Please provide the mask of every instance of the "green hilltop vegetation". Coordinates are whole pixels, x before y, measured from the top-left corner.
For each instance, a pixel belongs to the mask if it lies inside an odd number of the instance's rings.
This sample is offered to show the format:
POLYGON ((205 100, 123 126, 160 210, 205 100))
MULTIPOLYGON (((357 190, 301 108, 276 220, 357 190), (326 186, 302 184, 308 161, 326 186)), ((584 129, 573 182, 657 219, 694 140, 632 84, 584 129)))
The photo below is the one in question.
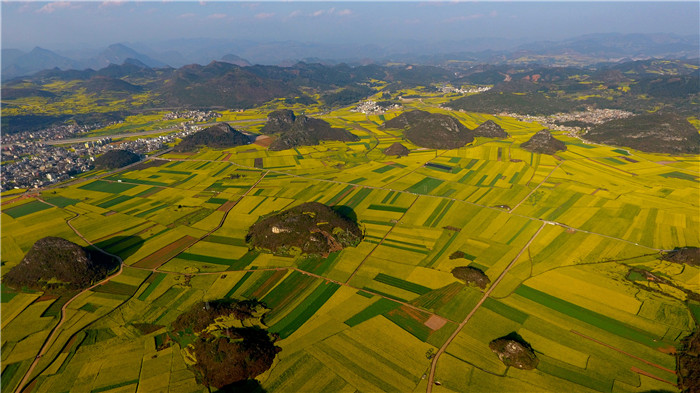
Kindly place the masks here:
POLYGON ((534 64, 465 66, 454 70, 431 66, 381 65, 354 66, 298 63, 290 67, 263 66, 259 65, 242 67, 224 62, 213 62, 207 65, 191 65, 178 68, 149 68, 142 64, 111 65, 99 70, 49 70, 4 82, 2 87, 3 129, 9 133, 24 130, 34 130, 68 122, 84 124, 122 120, 129 116, 171 109, 191 108, 224 110, 253 108, 279 101, 291 105, 328 109, 351 105, 380 91, 382 95, 377 101, 385 103, 396 97, 410 98, 419 96, 412 89, 431 89, 434 84, 473 85, 493 85, 493 89, 480 94, 452 94, 444 105, 457 110, 490 113, 510 112, 534 115, 545 115, 589 108, 625 109, 639 114, 661 108, 676 110, 683 116, 694 116, 697 101, 698 65, 687 61, 648 60, 585 68, 563 67, 545 67, 534 64))
POLYGON ((374 65, 351 67, 344 64, 333 66, 299 63, 291 67, 261 66, 241 67, 230 63, 214 61, 207 65, 188 65, 178 69, 166 68, 154 69, 135 64, 111 65, 99 70, 48 70, 2 83, 3 122, 3 129, 10 133, 25 130, 35 130, 71 121, 83 124, 120 120, 127 116, 169 108, 176 110, 185 108, 198 109, 242 109, 256 107, 269 102, 281 99, 291 104, 309 105, 315 103, 327 108, 349 105, 375 93, 378 86, 370 86, 376 81, 388 78, 410 88, 418 84, 450 81, 450 72, 441 68, 428 66, 404 67, 385 67, 374 65))
POLYGON ((250 139, 243 133, 233 128, 228 123, 219 123, 189 135, 183 138, 175 148, 176 151, 182 152, 195 151, 203 147, 217 148, 221 149, 244 145, 250 143, 250 139))
MULTIPOLYGON (((467 266, 459 266, 452 269, 451 274, 456 278, 464 281, 468 284, 473 284, 477 286, 482 289, 484 289, 490 284, 490 280, 483 271, 475 267, 467 266)), ((455 254, 451 255, 452 258, 455 254)))
POLYGON ((250 227, 246 238, 251 248, 268 251, 278 255, 302 255, 327 257, 330 253, 339 251, 346 247, 357 245, 362 238, 362 232, 356 223, 347 218, 342 216, 328 206, 314 202, 307 202, 287 210, 263 218, 250 227))
POLYGON ((277 110, 268 114, 267 121, 260 131, 263 133, 276 135, 276 138, 268 148, 275 151, 291 149, 298 146, 310 146, 317 145, 322 141, 344 141, 348 142, 359 141, 358 137, 347 131, 339 128, 332 128, 330 124, 324 120, 300 115, 295 115, 292 110, 277 110))
POLYGON ((525 370, 531 370, 536 368, 539 364, 539 360, 536 355, 530 344, 525 341, 516 332, 494 340, 489 343, 489 348, 498 355, 499 359, 507 366, 525 370))
POLYGON ((388 156, 396 156, 398 157, 407 156, 410 152, 405 146, 398 142, 395 142, 390 146, 383 150, 383 153, 388 156))
POLYGON ((689 123, 687 119, 674 113, 657 112, 649 114, 638 115, 631 118, 612 120, 590 129, 583 137, 594 142, 617 146, 630 147, 641 151, 652 152, 658 152, 670 154, 700 154, 700 135, 695 127, 689 123))
POLYGON ((111 257, 105 255, 98 251, 86 249, 74 243, 62 238, 48 236, 36 241, 19 264, 13 267, 3 275, 3 283, 8 286, 19 289, 26 288, 42 291, 56 292, 81 289, 85 288, 105 278, 117 268, 118 262, 111 257))
POLYGON ((508 138, 508 133, 503 130, 504 129, 492 120, 488 120, 481 124, 472 131, 473 135, 477 137, 496 138, 508 138))
POLYGON ((253 379, 270 368, 276 355, 281 349, 275 346, 272 337, 264 328, 262 319, 267 311, 261 303, 253 301, 233 301, 228 299, 214 301, 199 302, 192 305, 189 310, 179 315, 172 325, 171 332, 174 340, 184 348, 185 360, 194 372, 198 381, 209 388, 226 389, 244 381, 253 379))
POLYGON ((520 147, 533 153, 550 154, 554 154, 559 151, 564 151, 568 149, 565 143, 553 137, 549 131, 545 130, 540 130, 527 141, 520 146, 520 147))
POLYGON ((693 266, 700 266, 700 248, 696 247, 680 247, 666 253, 662 257, 664 260, 682 264, 687 264, 693 266))
POLYGON ((121 149, 116 150, 111 150, 101 155, 95 159, 95 167, 101 169, 115 169, 123 167, 140 161, 142 159, 139 155, 127 150, 121 149))
POLYGON ((460 121, 450 115, 435 113, 419 110, 405 112, 383 124, 384 128, 395 129, 404 129, 404 137, 418 146, 436 149, 452 149, 461 147, 473 141, 473 137, 469 129, 464 126, 460 121))
MULTIPOLYGON (((674 112, 697 130, 700 124, 690 109, 698 94, 684 92, 685 81, 696 77, 697 66, 687 62, 648 61, 587 69, 518 65, 459 68, 298 64, 291 67, 209 65, 178 70, 116 65, 100 71, 48 71, 3 85, 3 121, 22 121, 24 115, 45 125, 48 117, 77 120, 82 115, 128 112, 125 122, 94 131, 102 135, 175 125, 184 120, 163 120, 166 96, 165 81, 178 76, 176 85, 224 91, 229 83, 254 88, 256 80, 289 90, 271 99, 250 93, 246 106, 222 106, 219 129, 229 122, 258 142, 220 145, 196 141, 187 151, 164 150, 155 158, 117 172, 96 170, 55 188, 3 194, 0 230, 3 390, 39 393, 68 392, 142 392, 204 393, 220 391, 312 392, 341 391, 450 392, 531 391, 624 393, 697 391, 697 337, 700 308, 698 250, 700 239, 698 154, 648 151, 621 144, 594 143, 551 128, 522 116, 509 116, 485 107, 483 112, 450 109, 450 103, 465 97, 542 95, 543 100, 574 105, 629 108, 640 117, 649 111, 674 112), (279 138, 303 116, 325 122, 332 129, 349 130, 357 138, 272 150, 261 134, 279 138), (360 113, 349 106, 329 106, 323 96, 354 88, 374 101, 399 101, 401 110, 388 105, 382 113, 360 113), (61 275, 99 249, 123 259, 122 269, 89 270, 75 285, 61 275), (49 275, 23 275, 38 239, 61 238, 76 245, 42 250, 49 275), (100 75, 143 87, 141 92, 106 92, 101 98, 86 93, 82 84, 100 75), (445 83, 465 88, 492 84, 494 90, 480 93, 442 92, 445 83), (448 148, 421 145, 447 136, 460 143, 448 148), (533 138, 556 154, 526 150, 533 138), (425 131, 411 138, 412 115, 425 131), (39 285, 12 284, 14 274, 39 285), (53 291, 53 284, 72 285, 68 291, 53 291), (650 86, 681 90, 668 95, 650 86)), ((171 91, 185 103, 187 91, 171 91)))
POLYGON ((453 109, 477 112, 496 113, 504 112, 535 115, 550 115, 555 113, 576 111, 594 108, 622 109, 641 114, 647 111, 655 111, 662 107, 675 110, 685 116, 693 116, 697 104, 700 69, 696 63, 679 60, 670 61, 660 60, 645 60, 628 62, 605 66, 592 70, 571 67, 511 66, 486 65, 472 68, 464 73, 464 78, 476 84, 492 84, 494 88, 484 93, 456 98, 444 105, 453 109))

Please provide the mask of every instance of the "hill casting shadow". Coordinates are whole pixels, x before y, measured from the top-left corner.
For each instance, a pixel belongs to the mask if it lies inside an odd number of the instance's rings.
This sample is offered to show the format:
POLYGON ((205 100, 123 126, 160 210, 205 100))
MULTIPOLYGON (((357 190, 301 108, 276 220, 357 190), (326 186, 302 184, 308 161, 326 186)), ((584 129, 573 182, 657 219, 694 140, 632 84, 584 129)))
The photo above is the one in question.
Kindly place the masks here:
MULTIPOLYGON (((112 254, 116 255, 125 260, 130 256, 137 252, 145 242, 145 240, 138 236, 116 236, 93 244, 100 249, 112 254)), ((94 249, 94 247, 89 247, 89 248, 93 254, 99 254, 104 257, 108 257, 94 249)))
POLYGON ((218 390, 216 392, 227 393, 266 393, 266 391, 260 384, 258 380, 252 379, 247 379, 249 380, 242 381, 225 386, 218 390))
POLYGON ((355 223, 357 223, 357 215, 354 210, 354 209, 349 206, 343 205, 335 205, 337 206, 332 206, 332 210, 334 211, 341 216, 355 223))

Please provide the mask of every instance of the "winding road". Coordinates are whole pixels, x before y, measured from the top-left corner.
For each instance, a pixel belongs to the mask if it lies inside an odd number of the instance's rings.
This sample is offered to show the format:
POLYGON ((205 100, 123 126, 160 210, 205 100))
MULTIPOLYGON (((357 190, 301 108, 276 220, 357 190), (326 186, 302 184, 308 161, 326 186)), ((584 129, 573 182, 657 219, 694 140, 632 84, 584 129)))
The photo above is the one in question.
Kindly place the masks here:
MULTIPOLYGON (((452 342, 495 289, 518 260, 547 225, 557 225, 567 229, 600 236, 631 244, 640 245, 631 241, 604 234, 578 229, 559 222, 545 221, 539 218, 513 213, 516 209, 544 184, 561 165, 561 162, 533 189, 516 205, 509 210, 448 197, 427 195, 385 187, 375 187, 334 180, 323 179, 274 170, 265 170, 228 161, 228 164, 243 168, 261 171, 262 175, 236 202, 231 208, 251 192, 265 177, 269 173, 282 174, 290 177, 319 182, 333 183, 402 193, 433 198, 439 198, 495 210, 530 220, 536 220, 541 222, 540 227, 482 296, 480 300, 436 353, 431 363, 426 393, 431 393, 434 383, 438 360, 452 342)), ((37 355, 14 392, 21 393, 32 383, 32 375, 41 358, 47 352, 61 332, 61 328, 66 320, 66 310, 71 303, 82 295, 98 286, 106 283, 121 274, 124 268, 123 260, 119 256, 111 254, 97 247, 80 233, 73 225, 72 221, 81 215, 72 211, 74 216, 66 220, 67 224, 83 241, 119 261, 119 269, 107 278, 78 293, 66 302, 62 307, 59 321, 52 329, 37 355)), ((351 274, 345 282, 337 281, 292 267, 285 267, 254 270, 294 270, 307 275, 335 283, 339 285, 363 291, 431 315, 437 315, 408 303, 389 298, 384 295, 349 285, 350 281, 363 263, 372 254, 370 253, 351 274)), ((127 170, 130 166, 115 171, 87 178, 77 179, 69 184, 83 182, 107 176, 117 172, 127 170)), ((229 208, 225 213, 217 226, 201 237, 198 241, 210 235, 223 225, 229 213, 229 208)), ((222 162, 212 160, 164 159, 170 161, 195 161, 222 162)), ((144 131, 143 135, 161 133, 165 130, 144 131)), ((152 269, 131 267, 130 268, 160 272, 157 267, 152 269)), ((220 274, 224 272, 202 272, 195 275, 220 274)), ((42 202, 55 207, 59 207, 43 200, 39 196, 35 197, 42 202)), ((169 151, 167 150, 148 158, 154 158, 169 151)), ((643 246, 651 250, 660 251, 666 250, 643 246)), ((394 227, 391 228, 379 244, 386 238, 394 227)), ((62 187, 68 185, 64 183, 53 187, 62 187)), ((31 190, 32 194, 42 190, 31 190)), ((173 272, 161 272, 163 273, 182 274, 173 272)), ((122 183, 130 183, 124 179, 122 183)), ((67 143, 65 139, 60 143, 67 143)), ((241 269, 240 271, 253 271, 241 269)), ((410 205, 412 206, 418 198, 410 205)), ((418 166, 415 170, 423 166, 418 166)), ((128 134, 132 136, 137 134, 128 134)))
MULTIPOLYGON (((122 258, 116 255, 107 252, 97 247, 76 230, 70 222, 80 215, 74 212, 75 216, 66 221, 69 227, 82 239, 88 244, 94 247, 101 252, 118 260, 119 264, 119 268, 116 272, 99 282, 79 292, 65 303, 61 309, 61 315, 58 323, 51 331, 34 360, 25 374, 22 380, 15 391, 15 393, 21 393, 27 385, 34 369, 43 355, 45 354, 56 335, 60 333, 60 328, 66 320, 66 309, 73 301, 82 295, 98 286, 103 284, 118 276, 122 273, 124 265, 122 258)), ((59 207, 38 198, 37 199, 47 204, 58 208, 59 207)))

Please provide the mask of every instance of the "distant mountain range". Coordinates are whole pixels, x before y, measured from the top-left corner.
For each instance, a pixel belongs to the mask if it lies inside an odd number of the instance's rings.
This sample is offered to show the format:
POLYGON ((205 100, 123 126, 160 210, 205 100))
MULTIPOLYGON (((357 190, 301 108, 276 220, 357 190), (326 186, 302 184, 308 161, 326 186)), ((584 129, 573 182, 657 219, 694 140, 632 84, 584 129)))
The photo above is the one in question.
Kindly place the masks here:
POLYGON ((168 67, 167 63, 152 58, 136 51, 122 44, 113 44, 88 59, 73 59, 43 48, 36 47, 27 53, 14 49, 2 49, 2 76, 4 80, 19 76, 29 75, 39 71, 57 68, 64 70, 73 69, 78 70, 91 69, 98 70, 113 64, 122 64, 128 60, 135 60, 151 68, 157 68, 168 67))
POLYGON ((190 64, 208 64, 212 61, 221 61, 243 66, 254 64, 280 65, 287 66, 302 61, 309 63, 336 64, 343 62, 354 65, 397 62, 432 65, 446 65, 447 61, 478 64, 537 64, 564 66, 582 66, 600 63, 656 58, 692 59, 700 57, 700 40, 698 36, 680 36, 668 34, 592 34, 559 41, 547 41, 526 43, 495 38, 474 39, 433 43, 408 41, 393 43, 367 45, 302 43, 293 41, 265 43, 217 39, 190 39, 174 40, 147 45, 142 43, 114 44, 102 49, 74 51, 54 51, 37 47, 28 52, 10 48, 2 50, 2 79, 6 80, 53 68, 64 70, 102 69, 110 64, 122 64, 126 61, 136 61, 151 68, 173 67, 177 68, 190 64))

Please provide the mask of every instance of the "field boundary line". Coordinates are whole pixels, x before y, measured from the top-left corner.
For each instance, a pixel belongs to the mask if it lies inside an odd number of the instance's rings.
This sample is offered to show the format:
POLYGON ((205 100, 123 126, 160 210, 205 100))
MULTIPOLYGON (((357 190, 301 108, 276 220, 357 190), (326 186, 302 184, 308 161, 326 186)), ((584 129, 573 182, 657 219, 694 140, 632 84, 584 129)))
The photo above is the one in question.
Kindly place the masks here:
POLYGON ((449 345, 462 330, 464 327, 490 295, 496 287, 518 260, 522 254, 526 251, 535 239, 544 228, 546 224, 544 221, 537 231, 529 240, 520 251, 498 277, 484 294, 480 300, 471 311, 459 325, 448 339, 437 352, 433 358, 427 383, 426 393, 432 393, 432 386, 433 388, 435 374, 439 357, 444 353, 449 345))
POLYGON ((404 218, 407 213, 414 205, 419 198, 417 195, 414 200, 411 204, 398 220, 392 226, 382 238, 375 246, 365 257, 355 269, 348 278, 345 282, 347 285, 357 272, 378 247, 382 245, 383 242, 400 222, 400 220, 404 218))
POLYGON ((640 374, 659 381, 664 382, 677 387, 677 384, 669 381, 657 376, 652 374, 633 366, 633 367, 630 368, 630 371, 640 374))
MULTIPOLYGON (((104 254, 114 258, 119 262, 119 267, 118 271, 95 284, 79 292, 65 303, 61 309, 61 317, 58 322, 54 327, 42 346, 39 352, 15 390, 15 393, 21 393, 28 387, 27 382, 30 380, 31 374, 39 361, 49 348, 52 341, 63 324, 66 320, 66 309, 75 299, 87 292, 105 283, 118 276, 123 272, 124 264, 122 258, 116 255, 107 252, 96 246, 84 237, 80 232, 75 229, 70 222, 81 215, 77 213, 73 213, 76 215, 66 220, 67 225, 82 239, 88 244, 104 254)), ((42 200, 37 197, 38 200, 55 207, 57 206, 42 200)), ((123 302, 114 309, 122 305, 123 302)), ((50 362, 47 366, 50 366, 50 362)))
POLYGON ((536 191, 542 186, 557 169, 561 166, 564 161, 560 161, 556 166, 533 190, 529 193, 517 204, 512 208, 511 207, 510 212, 512 212, 516 209, 525 201, 536 191))
POLYGON ((142 269, 153 271, 151 272, 161 272, 157 269, 173 259, 177 258, 177 256, 188 250, 193 246, 211 235, 223 226, 228 216, 229 212, 261 182, 270 171, 265 171, 259 179, 243 194, 239 198, 234 201, 227 201, 224 205, 231 203, 227 207, 218 225, 206 233, 186 247, 181 251, 175 255, 168 259, 158 266, 151 269, 146 267, 142 269))
MULTIPOLYGON (((601 233, 585 230, 562 223, 553 221, 548 221, 541 218, 515 213, 514 208, 510 210, 505 210, 493 206, 489 206, 465 200, 436 195, 414 193, 406 190, 387 188, 386 185, 379 187, 346 182, 301 175, 270 169, 268 172, 311 181, 332 183, 337 184, 349 185, 371 189, 391 191, 404 194, 450 200, 461 203, 501 212, 533 221, 547 222, 553 225, 558 225, 564 228, 586 233, 600 236, 657 251, 671 251, 641 244, 628 240, 601 233)), ((220 162, 216 160, 188 159, 183 159, 163 158, 163 160, 174 161, 220 162)), ((244 165, 234 162, 228 162, 232 165, 243 168, 259 171, 264 171, 264 169, 257 168, 244 165)), ((561 161, 560 165, 566 161, 561 161)), ((139 183, 129 183, 133 185, 139 183)))
POLYGON ((664 371, 671 373, 675 375, 676 371, 664 367, 648 361, 644 359, 629 353, 591 337, 574 330, 570 330, 570 332, 584 338, 611 349, 616 351, 627 356, 640 361, 646 364, 664 371))

